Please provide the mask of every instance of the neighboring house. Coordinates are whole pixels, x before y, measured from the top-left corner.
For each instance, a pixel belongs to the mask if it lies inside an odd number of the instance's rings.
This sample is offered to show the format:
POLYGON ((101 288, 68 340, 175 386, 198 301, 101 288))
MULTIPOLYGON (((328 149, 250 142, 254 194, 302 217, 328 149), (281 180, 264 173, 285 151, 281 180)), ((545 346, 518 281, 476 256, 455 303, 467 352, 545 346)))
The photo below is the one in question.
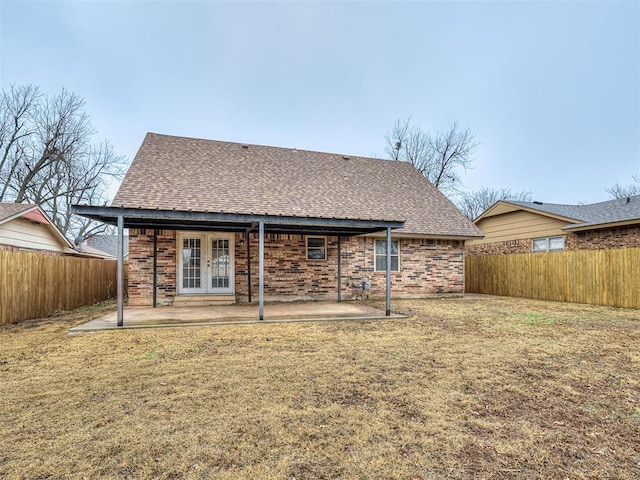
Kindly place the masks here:
POLYGON ((392 232, 390 289, 394 297, 415 297, 441 295, 462 295, 464 287, 464 242, 483 235, 452 203, 409 163, 292 149, 161 135, 149 133, 145 138, 110 207, 74 206, 76 213, 114 225, 121 219, 121 228, 129 228, 129 305, 177 304, 186 299, 216 297, 242 301, 257 297, 261 285, 266 299, 338 299, 352 294, 353 285, 368 277, 372 296, 384 296, 386 287, 386 237, 392 232))
POLYGON ((640 195, 591 204, 579 205, 548 204, 540 202, 498 201, 478 217, 474 222, 485 234, 485 238, 470 240, 467 244, 467 253, 471 255, 481 255, 570 250, 615 248, 640 246, 640 195))
POLYGON ((8 203, 0 203, 0 249, 11 250, 38 251, 56 255, 71 254, 76 253, 72 245, 39 206, 30 204, 8 203))
MULTIPOLYGON (((85 252, 103 255, 107 258, 113 259, 117 259, 117 247, 118 235, 92 235, 79 245, 77 245, 78 250, 85 252)), ((124 258, 128 259, 128 242, 129 238, 126 234, 124 237, 124 258)))

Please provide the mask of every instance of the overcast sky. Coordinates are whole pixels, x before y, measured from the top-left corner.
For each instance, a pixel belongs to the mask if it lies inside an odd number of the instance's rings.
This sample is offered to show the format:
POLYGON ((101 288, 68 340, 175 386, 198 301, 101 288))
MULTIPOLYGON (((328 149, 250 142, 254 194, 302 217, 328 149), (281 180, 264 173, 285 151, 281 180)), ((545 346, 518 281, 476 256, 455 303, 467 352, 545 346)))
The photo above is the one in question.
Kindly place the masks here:
POLYGON ((627 184, 640 172, 640 1, 443 2, 255 2, 157 1, 0 1, 0 80, 3 89, 13 84, 35 84, 45 93, 56 94, 64 87, 82 97, 98 133, 96 140, 107 139, 131 161, 147 131, 160 133, 384 158, 384 137, 396 119, 410 117, 425 130, 447 130, 454 121, 473 130, 480 145, 473 168, 464 177, 465 186, 474 190, 482 186, 532 191, 535 200, 557 203, 595 202, 608 199, 604 189, 616 183, 627 184))

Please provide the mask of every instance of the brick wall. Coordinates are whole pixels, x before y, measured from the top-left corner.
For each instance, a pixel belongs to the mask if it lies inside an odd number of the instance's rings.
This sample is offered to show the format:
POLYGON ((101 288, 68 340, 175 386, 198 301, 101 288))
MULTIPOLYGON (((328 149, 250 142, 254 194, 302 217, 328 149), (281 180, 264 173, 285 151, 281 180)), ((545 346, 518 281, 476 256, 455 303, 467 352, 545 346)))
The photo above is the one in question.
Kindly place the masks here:
POLYGON ((496 255, 522 253, 530 253, 532 250, 532 239, 522 239, 482 244, 468 245, 466 247, 466 254, 471 255, 496 255))
POLYGON ((568 250, 585 249, 599 249, 612 248, 635 247, 640 246, 640 225, 633 227, 625 227, 613 228, 572 233, 565 236, 565 248, 568 250))
MULTIPOLYGON (((445 294, 461 295, 463 291, 463 279, 464 275, 462 242, 430 239, 404 239, 400 240, 400 271, 391 273, 392 296, 396 297, 433 296, 445 294)), ((371 284, 370 296, 381 297, 386 294, 386 271, 374 271, 374 253, 375 239, 367 237, 354 237, 343 242, 343 265, 344 277, 370 277, 371 284)), ((354 293, 348 285, 342 290, 348 294, 354 293)))
MULTIPOLYGON (((265 298, 270 299, 300 298, 337 299, 337 262, 338 242, 337 237, 327 237, 327 260, 306 260, 306 237, 301 235, 265 234, 265 298)), ((464 274, 462 242, 442 240, 418 239, 400 239, 400 272, 392 272, 392 293, 393 297, 456 295, 462 295, 464 274)), ((348 299, 356 293, 348 280, 368 276, 371 282, 370 297, 381 297, 385 295, 385 272, 374 272, 374 238, 355 237, 342 239, 342 291, 344 299, 348 299)), ((134 305, 152 305, 153 240, 153 230, 132 230, 130 231, 129 262, 129 304, 134 305)), ((176 236, 174 231, 161 231, 158 236, 158 285, 157 298, 159 304, 171 304, 176 293, 176 236)), ((247 298, 247 250, 246 237, 242 234, 235 234, 235 288, 238 299, 244 302, 247 298)), ((253 232, 250 236, 252 294, 254 302, 258 296, 258 234, 253 232)))
MULTIPOLYGON (((632 247, 640 246, 640 226, 625 227, 602 229, 575 233, 571 232, 564 235, 565 241, 565 250, 583 250, 632 247)), ((466 246, 466 254, 471 255, 495 255, 521 253, 532 253, 532 238, 528 238, 508 241, 473 245, 466 246)))
MULTIPOLYGON (((129 229, 128 287, 129 305, 152 305, 153 288, 153 245, 154 229, 129 229)), ((159 305, 172 304, 176 289, 176 250, 175 231, 169 230, 159 230, 157 237, 157 301, 159 305)))
MULTIPOLYGON (((264 256, 265 260, 264 277, 265 297, 277 298, 284 297, 298 297, 329 298, 336 295, 337 281, 337 237, 327 237, 327 260, 306 260, 306 237, 301 235, 273 234, 265 234, 264 256)), ((247 249, 245 236, 237 233, 235 244, 236 271, 235 276, 236 293, 241 300, 245 300, 247 295, 247 249)), ((258 259, 259 240, 257 233, 252 233, 250 237, 251 265, 251 279, 253 300, 257 299, 259 285, 258 270, 259 266, 258 259)))

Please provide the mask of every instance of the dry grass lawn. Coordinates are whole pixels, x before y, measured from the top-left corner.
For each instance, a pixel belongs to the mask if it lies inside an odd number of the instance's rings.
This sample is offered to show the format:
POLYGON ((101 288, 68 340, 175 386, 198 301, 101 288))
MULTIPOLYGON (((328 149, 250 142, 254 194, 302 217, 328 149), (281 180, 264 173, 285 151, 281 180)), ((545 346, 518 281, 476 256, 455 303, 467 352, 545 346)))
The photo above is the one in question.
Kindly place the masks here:
POLYGON ((640 313, 636 311, 526 300, 491 298, 394 302, 394 310, 411 315, 403 320, 336 322, 127 330, 68 336, 67 329, 96 313, 87 311, 0 329, 0 477, 38 479, 76 478, 149 479, 205 478, 228 479, 623 479, 640 478, 640 313))

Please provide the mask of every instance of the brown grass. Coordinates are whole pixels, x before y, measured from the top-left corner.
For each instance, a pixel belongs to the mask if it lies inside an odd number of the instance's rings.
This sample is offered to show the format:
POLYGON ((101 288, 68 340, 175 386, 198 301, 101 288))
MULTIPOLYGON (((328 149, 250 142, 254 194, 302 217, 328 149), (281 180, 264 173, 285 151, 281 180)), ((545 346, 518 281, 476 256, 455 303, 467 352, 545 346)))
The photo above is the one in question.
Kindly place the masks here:
POLYGON ((411 314, 410 319, 398 320, 198 327, 116 331, 68 337, 67 328, 96 313, 91 311, 0 329, 0 387, 1 423, 0 478, 151 478, 408 479, 640 478, 640 316, 637 311, 492 297, 476 300, 394 301, 395 310, 411 314))

